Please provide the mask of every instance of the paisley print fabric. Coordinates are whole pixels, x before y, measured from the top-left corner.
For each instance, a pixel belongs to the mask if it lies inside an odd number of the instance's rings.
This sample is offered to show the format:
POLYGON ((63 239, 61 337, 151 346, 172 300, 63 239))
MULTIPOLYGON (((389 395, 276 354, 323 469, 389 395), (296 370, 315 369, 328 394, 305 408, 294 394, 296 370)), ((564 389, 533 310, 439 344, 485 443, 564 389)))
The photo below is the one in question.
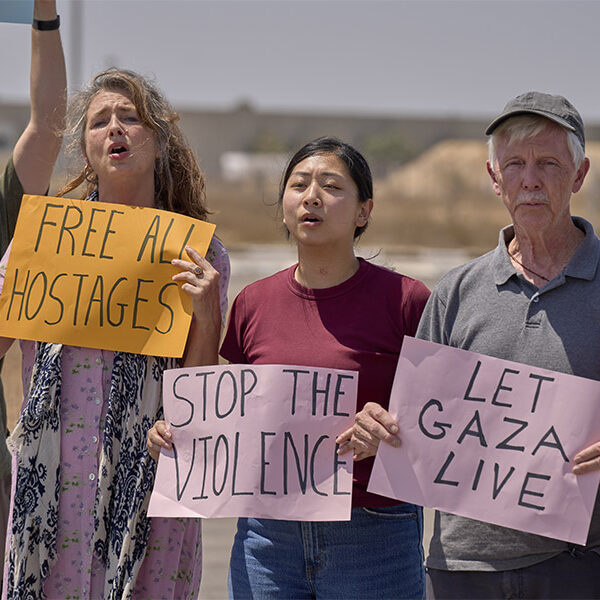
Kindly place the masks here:
MULTIPOLYGON (((154 481, 155 466, 146 449, 146 432, 161 415, 161 386, 163 370, 178 367, 178 359, 165 359, 125 353, 115 353, 112 370, 94 509, 93 551, 105 567, 103 599, 112 600, 132 597, 133 587, 144 556, 150 528, 150 519, 145 515, 154 481)), ((21 417, 10 439, 10 444, 17 457, 17 475, 12 518, 12 534, 9 548, 6 596, 14 599, 42 597, 43 584, 57 556, 57 542, 60 464, 50 459, 60 456, 60 435, 61 345, 39 343, 32 375, 32 387, 21 417)))

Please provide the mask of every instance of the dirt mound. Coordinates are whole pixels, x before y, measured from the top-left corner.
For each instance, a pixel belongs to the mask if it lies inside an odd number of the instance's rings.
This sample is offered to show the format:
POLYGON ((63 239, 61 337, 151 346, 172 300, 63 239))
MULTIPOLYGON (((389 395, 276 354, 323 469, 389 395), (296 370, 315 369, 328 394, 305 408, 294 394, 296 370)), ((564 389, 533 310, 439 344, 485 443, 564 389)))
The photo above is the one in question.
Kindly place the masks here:
MULTIPOLYGON (((466 140, 448 140, 439 143, 413 161, 396 170, 376 185, 373 223, 368 235, 368 242, 375 245, 427 246, 442 247, 467 247, 480 252, 497 244, 498 230, 509 222, 509 217, 500 199, 494 194, 486 167, 487 147, 484 141, 466 140)), ((572 197, 572 212, 586 218, 596 225, 600 222, 600 212, 598 198, 600 190, 600 143, 588 143, 587 154, 591 162, 591 167, 582 191, 572 197)))
POLYGON ((490 193, 489 177, 485 169, 485 163, 487 159, 487 148, 484 143, 473 140, 450 140, 441 142, 411 162, 391 173, 378 187, 378 192, 383 196, 389 194, 400 194, 404 200, 434 203, 447 202, 451 193, 462 194, 473 191, 490 193))

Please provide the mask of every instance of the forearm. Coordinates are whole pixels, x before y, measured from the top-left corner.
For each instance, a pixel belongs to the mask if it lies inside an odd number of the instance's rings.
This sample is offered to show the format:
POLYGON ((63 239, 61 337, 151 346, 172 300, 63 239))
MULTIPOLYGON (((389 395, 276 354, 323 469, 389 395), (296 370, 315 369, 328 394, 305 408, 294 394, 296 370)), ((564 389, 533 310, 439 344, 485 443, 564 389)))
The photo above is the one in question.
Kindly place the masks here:
MULTIPOLYGON (((16 144, 13 155, 16 170, 26 193, 44 193, 49 185, 50 178, 61 144, 66 108, 66 71, 59 29, 50 31, 40 31, 32 28, 32 43, 30 81, 30 119, 28 125, 16 144)), ((56 0, 35 0, 34 11, 34 18, 45 21, 56 18, 56 0)))
POLYGON ((200 326, 196 319, 192 319, 187 343, 184 355, 182 359, 182 366, 186 367, 212 365, 218 364, 218 351, 221 333, 220 317, 217 321, 213 322, 208 325, 200 326))
MULTIPOLYGON (((49 31, 39 31, 32 28, 32 47, 30 81, 31 121, 38 130, 46 129, 52 133, 61 132, 64 126, 64 119, 66 108, 66 69, 60 34, 60 29, 49 31)), ((46 21, 57 17, 55 0, 36 0, 34 8, 34 18, 46 21)), ((57 138, 58 148, 61 140, 57 138)))

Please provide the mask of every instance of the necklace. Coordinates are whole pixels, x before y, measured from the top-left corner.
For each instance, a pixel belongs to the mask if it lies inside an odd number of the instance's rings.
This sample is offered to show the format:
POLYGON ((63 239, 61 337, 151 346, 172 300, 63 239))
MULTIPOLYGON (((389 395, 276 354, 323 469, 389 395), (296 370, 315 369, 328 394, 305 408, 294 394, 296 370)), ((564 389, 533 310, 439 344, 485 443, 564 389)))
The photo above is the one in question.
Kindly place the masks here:
POLYGON ((550 279, 538 273, 530 268, 526 266, 521 262, 512 254, 507 250, 507 252, 512 259, 519 265, 524 269, 543 280, 547 282, 551 280, 550 279))

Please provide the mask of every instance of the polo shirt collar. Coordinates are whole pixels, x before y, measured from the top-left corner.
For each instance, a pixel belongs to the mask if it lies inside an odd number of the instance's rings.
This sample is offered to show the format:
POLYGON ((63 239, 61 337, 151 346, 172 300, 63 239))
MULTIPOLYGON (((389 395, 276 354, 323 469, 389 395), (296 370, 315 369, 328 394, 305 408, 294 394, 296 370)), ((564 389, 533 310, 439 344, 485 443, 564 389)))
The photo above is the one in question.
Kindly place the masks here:
MULTIPOLYGON (((572 217, 574 224, 585 233, 585 238, 570 261, 565 269, 564 274, 571 277, 589 280, 594 278, 600 259, 600 241, 594 232, 592 225, 586 220, 580 217, 572 217)), ((509 256, 507 248, 508 243, 514 236, 514 228, 512 224, 500 230, 498 245, 493 252, 492 265, 494 281, 496 285, 501 285, 507 282, 516 273, 509 256)))

